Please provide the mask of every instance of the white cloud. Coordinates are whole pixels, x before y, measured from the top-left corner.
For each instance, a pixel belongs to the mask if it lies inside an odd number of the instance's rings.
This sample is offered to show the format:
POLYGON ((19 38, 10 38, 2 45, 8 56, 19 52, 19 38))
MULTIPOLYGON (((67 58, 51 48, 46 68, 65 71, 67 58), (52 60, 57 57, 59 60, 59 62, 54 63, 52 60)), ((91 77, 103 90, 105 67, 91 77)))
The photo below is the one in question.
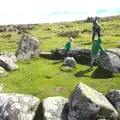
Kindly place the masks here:
MULTIPOLYGON (((40 15, 42 15, 51 14, 49 13, 58 12, 66 12, 64 11, 71 12, 88 12, 89 14, 89 16, 96 15, 96 10, 103 9, 111 9, 119 8, 120 2, 120 0, 76 0, 72 1, 68 0, 0 0, 0 20, 0 24, 23 23, 32 23, 44 21, 50 22, 48 21, 66 20, 73 19, 73 17, 77 19, 79 18, 79 15, 73 15, 71 18, 71 15, 56 16, 49 18, 51 17, 44 17, 40 15), (62 16, 62 19, 61 18, 62 16)), ((83 15, 82 16, 83 18, 83 15)))

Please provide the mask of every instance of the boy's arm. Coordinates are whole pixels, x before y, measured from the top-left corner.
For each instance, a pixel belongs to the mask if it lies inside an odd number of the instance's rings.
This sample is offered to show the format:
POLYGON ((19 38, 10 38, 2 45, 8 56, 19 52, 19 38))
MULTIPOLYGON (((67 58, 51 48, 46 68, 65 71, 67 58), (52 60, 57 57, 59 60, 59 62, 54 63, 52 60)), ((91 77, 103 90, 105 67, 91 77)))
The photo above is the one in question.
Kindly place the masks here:
POLYGON ((100 54, 105 52, 104 48, 100 45, 99 51, 100 49, 100 54))
POLYGON ((65 49, 67 47, 68 43, 66 43, 64 47, 65 49))

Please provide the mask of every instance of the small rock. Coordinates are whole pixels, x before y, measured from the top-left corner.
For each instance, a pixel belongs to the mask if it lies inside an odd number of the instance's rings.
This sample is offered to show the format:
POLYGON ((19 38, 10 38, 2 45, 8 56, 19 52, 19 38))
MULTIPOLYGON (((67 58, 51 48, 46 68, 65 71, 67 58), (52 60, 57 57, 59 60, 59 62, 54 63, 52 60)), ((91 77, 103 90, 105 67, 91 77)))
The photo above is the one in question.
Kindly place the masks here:
POLYGON ((60 67, 60 70, 65 72, 74 71, 75 69, 71 67, 67 66, 62 65, 64 66, 60 67))
POLYGON ((74 58, 72 57, 66 57, 64 60, 64 65, 67 66, 74 68, 76 67, 76 62, 74 58))
POLYGON ((11 58, 10 58, 6 56, 0 56, 0 66, 1 66, 5 69, 9 71, 12 71, 18 69, 18 67, 11 58))

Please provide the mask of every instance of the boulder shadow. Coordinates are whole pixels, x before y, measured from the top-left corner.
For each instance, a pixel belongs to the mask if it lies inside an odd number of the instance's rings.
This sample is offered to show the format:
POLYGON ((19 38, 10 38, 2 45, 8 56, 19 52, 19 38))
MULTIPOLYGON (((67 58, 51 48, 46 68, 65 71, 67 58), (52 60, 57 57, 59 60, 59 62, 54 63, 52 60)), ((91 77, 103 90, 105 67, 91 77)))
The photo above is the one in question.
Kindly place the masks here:
POLYGON ((80 77, 85 76, 83 75, 90 72, 94 69, 93 68, 89 68, 85 70, 82 70, 74 74, 75 77, 80 77))
POLYGON ((100 66, 98 66, 92 74, 92 76, 90 77, 95 78, 104 78, 102 79, 109 78, 113 78, 114 77, 113 73, 105 69, 104 69, 100 66))
POLYGON ((56 61, 52 63, 53 65, 58 64, 63 62, 63 60, 58 60, 60 61, 56 61))
POLYGON ((61 119, 64 120, 68 120, 67 116, 69 111, 68 103, 66 103, 63 108, 61 115, 61 119))
POLYGON ((43 120, 43 108, 42 103, 40 103, 37 109, 34 117, 33 120, 43 120))

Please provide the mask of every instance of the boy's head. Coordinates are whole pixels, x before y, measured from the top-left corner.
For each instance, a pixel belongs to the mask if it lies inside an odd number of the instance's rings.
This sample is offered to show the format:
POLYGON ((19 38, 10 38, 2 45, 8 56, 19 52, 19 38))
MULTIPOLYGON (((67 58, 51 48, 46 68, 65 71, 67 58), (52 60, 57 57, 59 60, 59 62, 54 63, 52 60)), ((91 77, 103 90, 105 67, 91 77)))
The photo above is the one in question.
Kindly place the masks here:
POLYGON ((73 39, 72 37, 69 37, 69 41, 70 43, 74 40, 73 39))

